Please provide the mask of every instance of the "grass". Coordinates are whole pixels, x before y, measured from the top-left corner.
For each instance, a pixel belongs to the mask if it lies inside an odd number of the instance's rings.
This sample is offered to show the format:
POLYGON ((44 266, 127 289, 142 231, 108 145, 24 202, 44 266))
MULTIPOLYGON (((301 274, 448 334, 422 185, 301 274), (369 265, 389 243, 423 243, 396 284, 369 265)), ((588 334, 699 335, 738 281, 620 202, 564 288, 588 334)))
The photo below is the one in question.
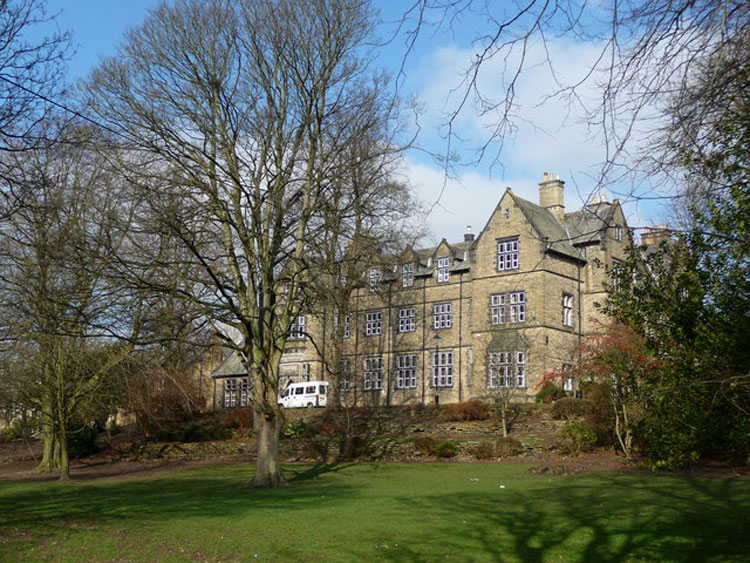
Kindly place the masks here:
POLYGON ((402 561, 653 561, 746 561, 750 550, 750 481, 605 472, 562 477, 527 475, 523 466, 488 464, 361 464, 324 466, 292 465, 285 467, 294 485, 280 490, 243 489, 253 469, 244 463, 181 471, 147 477, 64 483, 52 482, 0 483, 0 561, 153 561, 280 561, 342 561, 365 560, 402 561))

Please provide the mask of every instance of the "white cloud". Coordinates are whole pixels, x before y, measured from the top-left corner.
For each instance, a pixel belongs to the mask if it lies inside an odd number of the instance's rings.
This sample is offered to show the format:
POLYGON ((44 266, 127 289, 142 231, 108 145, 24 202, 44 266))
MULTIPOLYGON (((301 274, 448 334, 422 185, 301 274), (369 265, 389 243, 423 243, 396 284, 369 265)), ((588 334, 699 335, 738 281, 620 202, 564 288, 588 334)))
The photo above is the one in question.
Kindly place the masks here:
POLYGON ((430 211, 426 221, 431 231, 430 242, 437 242, 444 237, 450 242, 462 241, 467 226, 471 226, 472 232, 478 234, 484 226, 505 190, 509 186, 519 196, 534 202, 538 200, 538 189, 534 180, 526 179, 500 182, 478 172, 467 172, 456 178, 446 178, 442 169, 406 159, 403 173, 415 190, 418 197, 430 211))
MULTIPOLYGON (((516 129, 512 137, 504 140, 499 167, 487 161, 458 170, 458 181, 447 181, 443 195, 428 221, 438 241, 443 235, 450 240, 461 240, 465 226, 471 224, 475 232, 482 228, 506 186, 510 186, 515 193, 534 202, 538 201, 537 184, 545 171, 559 174, 566 182, 566 206, 568 210, 578 209, 592 195, 601 166, 607 155, 598 129, 583 121, 584 106, 595 107, 601 100, 592 79, 575 89, 577 97, 574 101, 549 96, 558 89, 555 79, 569 85, 585 76, 601 50, 601 46, 577 43, 566 39, 547 41, 546 48, 550 55, 555 75, 544 61, 547 52, 541 44, 531 44, 526 54, 526 65, 516 84, 516 129)), ((444 138, 446 117, 459 104, 463 91, 460 87, 463 71, 474 54, 474 50, 442 45, 423 58, 411 73, 410 83, 424 105, 422 146, 437 154, 444 154, 447 146, 444 138)), ((452 141, 451 149, 459 152, 464 162, 471 162, 475 155, 472 150, 484 142, 499 118, 492 114, 479 115, 471 104, 465 108, 454 123, 454 132, 458 138, 452 141)), ((407 172, 423 200, 430 204, 436 200, 444 184, 443 172, 440 166, 414 154, 407 172)), ((501 92, 505 86, 503 73, 513 69, 515 53, 508 60, 498 57, 488 60, 482 68, 478 82, 481 92, 501 92)), ((631 224, 640 224, 643 209, 627 202, 626 209, 631 224)), ((467 103, 475 104, 471 95, 467 103)))

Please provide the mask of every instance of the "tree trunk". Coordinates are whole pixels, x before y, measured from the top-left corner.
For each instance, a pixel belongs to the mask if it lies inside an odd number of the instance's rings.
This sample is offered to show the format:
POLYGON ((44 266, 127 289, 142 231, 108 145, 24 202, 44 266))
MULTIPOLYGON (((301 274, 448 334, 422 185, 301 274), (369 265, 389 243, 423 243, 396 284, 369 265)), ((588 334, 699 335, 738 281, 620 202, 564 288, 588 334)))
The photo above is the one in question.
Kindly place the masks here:
POLYGON ((502 421, 501 419, 503 432, 503 437, 506 438, 508 437, 508 429, 506 417, 506 411, 504 408, 502 411, 502 421))
POLYGON ((279 438, 283 420, 279 413, 274 411, 262 411, 254 408, 254 415, 258 423, 257 446, 257 460, 256 472, 250 484, 252 487, 267 488, 274 488, 288 485, 281 469, 279 459, 279 438))
POLYGON ((617 403, 613 401, 613 406, 615 414, 615 432, 620 446, 626 459, 630 459, 630 448, 629 431, 627 427, 627 417, 624 405, 622 407, 622 414, 618 408, 617 403))
POLYGON ((41 460, 33 472, 38 473, 44 473, 49 472, 58 467, 58 458, 56 454, 56 442, 54 428, 47 418, 45 414, 43 418, 42 429, 43 455, 41 460))
POLYGON ((67 430, 64 424, 62 425, 59 432, 58 442, 59 452, 60 480, 70 480, 70 470, 68 448, 68 443, 67 430))

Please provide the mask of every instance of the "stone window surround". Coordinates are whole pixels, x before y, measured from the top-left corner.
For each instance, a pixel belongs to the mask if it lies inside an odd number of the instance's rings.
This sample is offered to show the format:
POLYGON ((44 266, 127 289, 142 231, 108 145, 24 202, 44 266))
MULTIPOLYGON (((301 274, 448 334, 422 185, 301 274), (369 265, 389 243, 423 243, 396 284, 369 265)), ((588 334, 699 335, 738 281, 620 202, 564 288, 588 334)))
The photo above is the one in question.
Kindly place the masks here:
POLYGON ((408 389, 417 387, 417 376, 418 358, 417 354, 398 354, 396 357, 396 370, 397 374, 396 383, 396 389, 408 389))
POLYGON ((382 310, 377 311, 370 311, 365 313, 365 336, 374 336, 382 334, 382 310))
POLYGON ((378 391, 382 389, 383 378, 382 363, 382 355, 375 355, 364 358, 364 384, 363 389, 366 391, 378 391))
POLYGON ((401 268, 402 272, 402 277, 401 281, 404 288, 408 287, 412 287, 414 284, 414 264, 410 263, 406 263, 408 264, 403 264, 401 268))
POLYGON ((407 307, 399 308, 398 313, 398 333, 404 333, 416 331, 416 306, 407 307))
POLYGON ((562 297, 562 325, 565 327, 574 327, 574 298, 572 293, 563 292, 562 297))
POLYGON ((436 263, 437 275, 437 283, 446 283, 450 281, 450 257, 442 257, 437 259, 436 263))
POLYGON ((513 387, 522 388, 526 388, 526 353, 522 351, 500 351, 498 352, 490 352, 488 356, 487 367, 487 387, 490 389, 507 388, 511 387, 511 382, 514 383, 513 387))
POLYGON ((430 370, 431 372, 431 386, 434 388, 449 387, 453 387, 454 371, 453 351, 449 349, 447 350, 437 350, 431 354, 432 361, 430 370))
POLYGON ((517 291, 492 294, 490 297, 490 325, 496 325, 522 323, 526 321, 526 310, 527 304, 525 290, 517 290, 517 291))
POLYGON ((515 270, 520 268, 520 244, 518 236, 497 239, 496 266, 497 271, 502 271, 515 270))
POLYGON ((436 330, 448 329, 452 327, 452 302, 435 303, 432 308, 433 310, 433 328, 436 330))

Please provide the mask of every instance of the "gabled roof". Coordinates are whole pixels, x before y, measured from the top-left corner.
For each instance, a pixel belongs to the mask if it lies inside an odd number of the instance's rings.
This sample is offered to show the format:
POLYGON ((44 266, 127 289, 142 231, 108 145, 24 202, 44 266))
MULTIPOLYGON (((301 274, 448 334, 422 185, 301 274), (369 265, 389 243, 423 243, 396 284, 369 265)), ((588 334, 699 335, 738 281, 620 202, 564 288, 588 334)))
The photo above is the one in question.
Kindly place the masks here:
POLYGON ((240 354, 236 351, 232 351, 217 369, 213 371, 212 376, 214 378, 245 375, 247 374, 247 370, 244 365, 240 354))
POLYGON ((570 243, 571 236, 567 228, 559 222, 552 212, 547 209, 514 195, 512 191, 508 190, 515 203, 524 214, 529 222, 541 237, 543 241, 548 243, 547 250, 579 260, 584 260, 582 253, 570 243))
POLYGON ((444 238, 437 246, 414 250, 414 252, 419 262, 415 274, 418 277, 426 277, 430 276, 434 273, 435 265, 430 259, 435 258, 438 249, 443 245, 447 246, 451 259, 450 272, 461 272, 470 270, 471 264, 470 252, 474 244, 474 241, 464 241, 453 243, 448 243, 444 238))
POLYGON ((611 225, 616 206, 608 202, 603 202, 595 204, 589 205, 578 211, 566 214, 565 217, 566 224, 569 228, 572 238, 572 242, 576 245, 601 242, 602 237, 602 233, 611 225))

